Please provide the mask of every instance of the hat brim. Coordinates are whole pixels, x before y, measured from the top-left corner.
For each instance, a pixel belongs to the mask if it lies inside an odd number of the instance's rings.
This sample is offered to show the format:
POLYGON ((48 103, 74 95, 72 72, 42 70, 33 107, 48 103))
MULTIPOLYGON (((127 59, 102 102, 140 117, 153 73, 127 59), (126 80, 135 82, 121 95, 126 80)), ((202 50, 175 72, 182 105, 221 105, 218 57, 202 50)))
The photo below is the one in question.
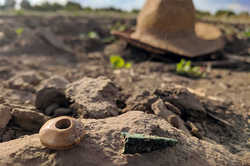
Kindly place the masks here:
POLYGON ((146 34, 141 37, 133 37, 134 32, 132 31, 123 32, 113 31, 112 34, 119 37, 123 39, 132 45, 143 49, 153 53, 161 54, 165 54, 171 52, 179 55, 188 57, 192 58, 208 54, 214 52, 223 48, 224 46, 224 41, 220 34, 220 31, 214 26, 208 24, 202 23, 196 23, 195 29, 195 33, 186 34, 182 36, 181 34, 174 37, 170 37, 166 39, 159 39, 154 36, 146 34))

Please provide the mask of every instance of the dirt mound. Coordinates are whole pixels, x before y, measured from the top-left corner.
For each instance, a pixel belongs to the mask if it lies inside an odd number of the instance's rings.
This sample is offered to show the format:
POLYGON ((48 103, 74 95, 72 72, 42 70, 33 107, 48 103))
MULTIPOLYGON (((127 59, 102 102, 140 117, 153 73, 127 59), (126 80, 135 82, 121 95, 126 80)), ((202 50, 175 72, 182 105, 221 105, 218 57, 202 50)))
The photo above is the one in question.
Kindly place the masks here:
POLYGON ((101 165, 105 166, 120 165, 144 165, 148 166, 157 165, 166 165, 177 166, 181 165, 192 166, 198 166, 202 165, 211 166, 216 165, 239 166, 241 165, 240 161, 221 146, 216 144, 212 144, 198 139, 194 137, 190 137, 186 135, 181 131, 173 127, 165 120, 159 117, 141 112, 132 111, 117 117, 98 120, 82 120, 86 134, 79 146, 67 151, 51 151, 43 147, 40 142, 38 135, 29 136, 18 140, 15 140, 1 144, 0 149, 1 152, 0 159, 2 165, 50 165, 65 165, 69 166, 78 165, 101 165), (146 154, 136 155, 125 155, 121 154, 123 147, 123 143, 121 137, 121 132, 140 133, 151 135, 155 135, 174 138, 178 140, 178 144, 175 146, 167 149, 146 154))

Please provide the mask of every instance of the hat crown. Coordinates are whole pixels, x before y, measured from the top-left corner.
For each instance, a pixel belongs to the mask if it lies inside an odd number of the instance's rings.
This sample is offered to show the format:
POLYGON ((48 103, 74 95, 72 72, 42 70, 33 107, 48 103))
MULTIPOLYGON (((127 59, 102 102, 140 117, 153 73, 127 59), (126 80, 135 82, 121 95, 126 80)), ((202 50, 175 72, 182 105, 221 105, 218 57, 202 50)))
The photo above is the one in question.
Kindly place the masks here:
POLYGON ((195 20, 195 9, 192 0, 148 0, 145 4, 138 17, 137 22, 136 32, 138 36, 145 34, 158 35, 156 36, 164 37, 182 33, 187 33, 194 32, 195 20))

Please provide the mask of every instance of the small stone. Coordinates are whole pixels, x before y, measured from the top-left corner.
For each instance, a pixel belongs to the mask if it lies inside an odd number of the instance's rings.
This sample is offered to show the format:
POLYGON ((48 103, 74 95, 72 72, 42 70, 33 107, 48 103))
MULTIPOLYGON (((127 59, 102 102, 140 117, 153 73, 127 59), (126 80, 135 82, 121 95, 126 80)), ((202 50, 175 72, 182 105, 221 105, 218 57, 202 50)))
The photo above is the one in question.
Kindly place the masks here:
POLYGON ((44 112, 45 114, 45 115, 49 116, 53 115, 54 111, 58 108, 59 108, 59 105, 55 103, 46 108, 44 112))
POLYGON ((10 108, 5 106, 0 105, 0 130, 2 127, 2 129, 6 127, 11 118, 11 115, 10 108))
POLYGON ((17 108, 12 111, 13 120, 14 118, 14 123, 19 126, 23 129, 28 131, 32 131, 37 132, 41 127, 49 118, 43 114, 36 111, 34 111, 27 109, 21 109, 17 108))
POLYGON ((57 116, 55 117, 60 116, 68 115, 72 113, 72 109, 68 108, 59 108, 54 111, 54 116, 57 116))

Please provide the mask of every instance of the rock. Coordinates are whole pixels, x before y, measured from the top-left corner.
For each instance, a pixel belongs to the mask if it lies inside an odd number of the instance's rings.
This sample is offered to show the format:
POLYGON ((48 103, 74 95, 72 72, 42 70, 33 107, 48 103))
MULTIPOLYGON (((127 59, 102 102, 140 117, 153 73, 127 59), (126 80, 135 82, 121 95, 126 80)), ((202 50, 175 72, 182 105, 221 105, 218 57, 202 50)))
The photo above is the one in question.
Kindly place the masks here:
POLYGON ((131 111, 119 116, 103 119, 83 119, 85 136, 79 145, 70 150, 64 151, 52 151, 41 145, 38 134, 3 143, 0 144, 0 160, 2 165, 13 165, 24 166, 29 165, 36 166, 40 165, 47 166, 55 165, 66 166, 82 165, 105 166, 126 166, 124 165, 151 166, 167 165, 176 166, 213 166, 217 165, 224 166, 241 166, 241 161, 239 157, 231 153, 221 145, 211 143, 197 139, 197 138, 188 136, 183 132, 173 127, 165 120, 152 114, 147 114, 140 111, 131 111), (178 143, 174 147, 170 147, 163 150, 152 152, 144 155, 120 155, 124 147, 124 141, 122 143, 121 132, 127 132, 131 134, 137 133, 139 134, 152 135, 177 139, 178 143))
POLYGON ((29 72, 24 72, 18 73, 13 77, 9 80, 7 82, 7 86, 12 89, 24 90, 26 91, 35 92, 35 86, 37 86, 43 78, 42 77, 38 72, 32 71, 27 71, 29 72))
POLYGON ((57 116, 62 116, 71 114, 72 113, 72 109, 68 108, 57 108, 56 110, 55 108, 54 115, 54 116, 59 117, 57 116))
POLYGON ((2 129, 6 127, 12 116, 11 115, 10 108, 2 105, 0 105, 0 129, 2 129))
POLYGON ((158 99, 157 101, 152 104, 152 109, 154 113, 155 114, 165 119, 166 120, 175 127, 181 130, 182 130, 188 134, 190 134, 188 129, 186 128, 183 120, 176 114, 170 110, 166 108, 165 104, 164 103, 161 99, 158 99))
POLYGON ((45 114, 45 115, 49 116, 53 115, 55 110, 60 107, 59 106, 59 105, 55 103, 51 105, 46 108, 44 112, 45 114))
POLYGON ((119 88, 115 86, 115 85, 111 80, 104 77, 99 77, 95 79, 93 78, 84 77, 82 79, 72 83, 67 86, 66 95, 74 103, 72 107, 76 110, 83 116, 87 118, 105 118, 111 116, 117 116, 119 113, 119 109, 117 108, 116 101, 118 100, 120 93, 119 88))
POLYGON ((65 89, 67 85, 68 83, 69 85, 69 81, 67 80, 63 77, 56 75, 53 76, 48 79, 44 80, 40 83, 40 84, 38 89, 40 90, 46 88, 54 88, 62 90, 66 90, 65 89))
POLYGON ((41 89, 37 94, 35 104, 36 108, 44 112, 48 107, 54 104, 56 104, 61 107, 68 107, 70 103, 69 102, 65 95, 61 90, 54 88, 43 88, 45 89, 41 89))
POLYGON ((14 122, 14 124, 18 125, 19 126, 23 129, 29 131, 35 131, 33 132, 39 131, 39 130, 44 123, 50 118, 48 117, 43 114, 36 111, 34 111, 27 109, 21 109, 15 108, 14 110, 13 108, 12 114, 14 122))
POLYGON ((155 95, 160 97, 164 102, 166 101, 177 107, 181 112, 182 115, 180 116, 187 118, 199 119, 201 120, 207 117, 207 113, 204 108, 198 97, 193 94, 190 92, 185 88, 171 87, 167 87, 166 89, 162 90, 159 89, 155 91, 155 95))

